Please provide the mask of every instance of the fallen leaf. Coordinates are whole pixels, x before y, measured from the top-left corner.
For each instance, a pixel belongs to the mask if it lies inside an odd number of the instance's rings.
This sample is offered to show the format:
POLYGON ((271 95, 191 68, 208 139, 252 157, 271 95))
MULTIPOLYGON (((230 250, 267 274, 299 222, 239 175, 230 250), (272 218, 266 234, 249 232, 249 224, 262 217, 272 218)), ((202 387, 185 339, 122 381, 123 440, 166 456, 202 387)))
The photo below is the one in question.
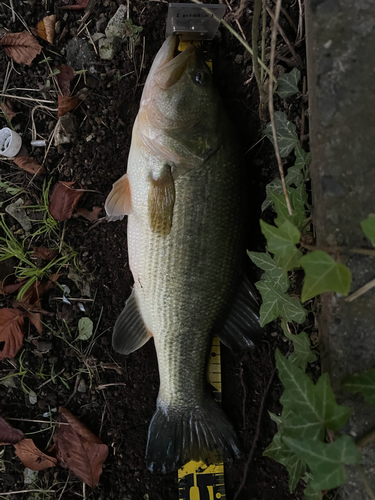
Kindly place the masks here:
POLYGON ((62 96, 70 96, 70 84, 73 79, 74 79, 75 75, 75 73, 74 68, 68 65, 63 64, 58 67, 58 69, 60 73, 56 75, 56 77, 62 96))
POLYGON ((42 48, 35 38, 27 31, 25 31, 18 33, 9 33, 0 39, 0 45, 3 46, 4 50, 8 57, 12 58, 16 63, 29 65, 30 66, 34 58, 41 52, 42 48))
POLYGON ((83 9, 88 5, 89 1, 90 0, 77 0, 77 4, 73 5, 63 6, 59 7, 59 9, 72 10, 79 10, 83 9))
POLYGON ((22 300, 16 301, 12 303, 13 308, 21 309, 29 320, 35 327, 40 335, 43 331, 42 314, 50 314, 41 308, 41 298, 45 293, 55 286, 55 283, 51 280, 41 282, 37 279, 23 296, 22 300))
POLYGON ((35 257, 39 257, 47 261, 51 261, 58 255, 58 251, 53 249, 49 249, 44 247, 33 247, 33 256, 35 257))
POLYGON ((89 210, 85 208, 81 208, 77 210, 77 214, 85 218, 90 221, 94 221, 98 220, 102 207, 94 206, 91 212, 89 210))
POLYGON ((11 101, 8 99, 7 99, 1 103, 0 106, 0 107, 8 120, 11 121, 17 114, 13 109, 11 101))
POLYGON ((63 116, 77 107, 80 102, 80 99, 76 96, 70 96, 72 97, 58 95, 58 117, 62 117, 63 116))
POLYGON ((44 168, 45 167, 40 166, 37 161, 33 158, 29 156, 17 156, 13 158, 14 163, 22 169, 34 175, 39 174, 39 175, 47 173, 46 172, 44 168))
POLYGON ((53 44, 54 40, 55 30, 56 19, 56 15, 51 15, 42 19, 38 24, 36 30, 35 30, 37 35, 51 44, 53 44))
POLYGON ((6 280, 0 282, 0 294, 5 295, 14 293, 16 291, 23 286, 26 282, 26 280, 22 281, 18 283, 10 284, 6 284, 6 280))
POLYGON ((0 310, 0 360, 7 358, 12 358, 17 354, 23 343, 23 334, 22 329, 24 322, 24 315, 22 311, 16 309, 4 308, 0 310))
POLYGON ((56 458, 47 455, 37 448, 32 439, 24 439, 18 443, 14 445, 16 454, 21 461, 24 466, 32 470, 39 471, 52 467, 56 466, 58 461, 56 458))
POLYGON ((49 210, 50 213, 53 218, 58 221, 68 220, 72 215, 73 212, 84 192, 84 190, 77 190, 72 188, 75 182, 65 182, 59 181, 54 187, 50 197, 49 210))
POLYGON ((24 439, 24 433, 20 430, 13 427, 2 417, 0 415, 0 445, 15 444, 24 439))
POLYGON ((93 488, 98 484, 102 470, 102 466, 108 455, 108 447, 83 424, 66 409, 61 406, 59 409, 61 421, 71 424, 69 426, 61 425, 53 437, 54 442, 57 448, 57 456, 62 466, 68 467, 72 471, 84 482, 93 488))

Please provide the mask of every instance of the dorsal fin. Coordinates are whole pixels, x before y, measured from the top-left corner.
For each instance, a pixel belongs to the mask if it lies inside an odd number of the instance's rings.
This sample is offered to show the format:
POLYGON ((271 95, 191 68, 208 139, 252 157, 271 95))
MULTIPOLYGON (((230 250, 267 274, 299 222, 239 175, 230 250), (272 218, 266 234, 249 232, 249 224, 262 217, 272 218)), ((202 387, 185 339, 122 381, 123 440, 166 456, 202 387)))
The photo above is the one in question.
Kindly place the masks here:
POLYGON ((259 305, 255 289, 249 280, 244 276, 238 288, 233 301, 232 306, 225 317, 221 318, 218 329, 215 333, 226 346, 235 351, 252 347, 256 342, 260 341, 262 334, 262 329, 260 325, 259 314, 259 305))
POLYGON ((125 215, 129 215, 132 211, 131 191, 130 186, 129 180, 127 174, 124 174, 119 180, 114 183, 112 189, 107 198, 105 204, 105 210, 107 215, 107 219, 111 221, 122 219, 125 215))

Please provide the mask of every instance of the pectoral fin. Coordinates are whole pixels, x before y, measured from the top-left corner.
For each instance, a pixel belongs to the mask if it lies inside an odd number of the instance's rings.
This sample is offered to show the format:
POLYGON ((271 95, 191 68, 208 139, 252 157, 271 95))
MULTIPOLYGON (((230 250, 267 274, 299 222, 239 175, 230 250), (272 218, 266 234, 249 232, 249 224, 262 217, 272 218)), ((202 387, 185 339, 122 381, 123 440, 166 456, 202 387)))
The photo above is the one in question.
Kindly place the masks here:
POLYGON ((221 341, 228 347, 233 350, 239 350, 252 347, 255 343, 261 339, 262 334, 262 330, 259 319, 259 306, 255 289, 248 279, 244 276, 235 295, 231 308, 225 317, 221 321, 220 330, 216 332, 221 341))
POLYGON ((123 310, 115 323, 112 341, 113 348, 118 352, 125 354, 133 352, 143 346, 152 336, 146 327, 140 313, 137 298, 134 290, 127 301, 123 310))
POLYGON ((175 199, 175 189, 174 180, 172 175, 170 166, 166 165, 161 174, 157 179, 151 178, 151 182, 148 201, 149 213, 149 218, 151 229, 158 234, 165 236, 169 234, 172 226, 173 210, 175 199))
POLYGON ((107 219, 111 221, 122 219, 125 215, 129 215, 132 211, 131 193, 129 181, 127 174, 125 174, 117 181, 113 185, 112 189, 107 198, 105 204, 105 210, 107 215, 107 219))

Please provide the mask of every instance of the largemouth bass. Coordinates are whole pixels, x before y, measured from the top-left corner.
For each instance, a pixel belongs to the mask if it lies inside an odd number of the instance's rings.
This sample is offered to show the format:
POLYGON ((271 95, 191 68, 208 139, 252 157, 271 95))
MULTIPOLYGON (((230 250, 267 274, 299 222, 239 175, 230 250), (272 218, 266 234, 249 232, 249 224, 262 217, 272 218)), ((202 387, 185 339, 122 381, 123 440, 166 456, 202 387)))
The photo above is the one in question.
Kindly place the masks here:
POLYGON ((250 347, 260 334, 257 301, 250 283, 241 277, 241 186, 231 130, 219 97, 213 86, 211 73, 196 47, 192 45, 177 55, 178 38, 172 35, 165 41, 154 60, 143 91, 139 112, 134 124, 127 173, 114 184, 105 206, 108 218, 113 221, 128 214, 128 239, 129 261, 134 280, 133 291, 114 327, 113 348, 127 355, 142 346, 153 336, 158 360, 160 386, 156 411, 150 423, 146 456, 148 467, 152 470, 167 472, 192 459, 212 462, 216 448, 222 448, 227 458, 238 457, 240 450, 233 427, 210 393, 205 378, 208 349, 214 331, 227 346, 243 348, 250 347))

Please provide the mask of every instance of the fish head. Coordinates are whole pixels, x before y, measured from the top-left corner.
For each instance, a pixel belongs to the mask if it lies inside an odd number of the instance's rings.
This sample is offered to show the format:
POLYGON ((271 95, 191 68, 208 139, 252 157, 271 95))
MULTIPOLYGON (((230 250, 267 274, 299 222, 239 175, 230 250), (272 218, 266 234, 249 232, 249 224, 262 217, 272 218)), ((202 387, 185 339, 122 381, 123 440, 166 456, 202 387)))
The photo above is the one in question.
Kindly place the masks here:
POLYGON ((175 167, 182 166, 186 169, 201 163, 218 148, 217 122, 220 105, 220 99, 213 85, 211 73, 198 48, 192 44, 179 54, 177 49, 179 43, 177 35, 171 35, 163 44, 154 61, 145 85, 141 103, 139 126, 141 134, 153 152, 161 156, 175 167))

